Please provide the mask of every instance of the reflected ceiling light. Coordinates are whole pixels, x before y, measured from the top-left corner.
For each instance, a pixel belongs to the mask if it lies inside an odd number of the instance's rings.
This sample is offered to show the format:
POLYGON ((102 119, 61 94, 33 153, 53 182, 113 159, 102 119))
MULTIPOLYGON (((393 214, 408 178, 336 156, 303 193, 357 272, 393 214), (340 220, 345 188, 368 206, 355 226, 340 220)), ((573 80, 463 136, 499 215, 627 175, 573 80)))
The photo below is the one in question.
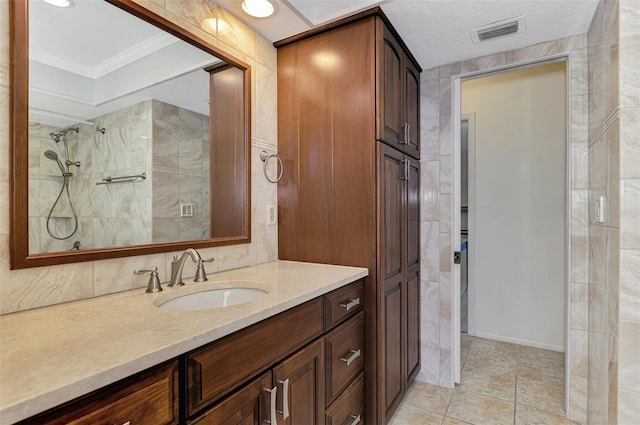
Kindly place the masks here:
POLYGON ((316 53, 312 56, 312 60, 314 64, 320 68, 327 70, 334 70, 339 68, 341 64, 341 60, 339 56, 331 52, 321 51, 316 53))
POLYGON ((242 0, 241 6, 244 11, 251 16, 258 18, 264 18, 273 15, 275 11, 275 7, 273 3, 269 0, 242 0))
POLYGON ((72 0, 42 0, 45 2, 51 5, 58 7, 72 7, 74 4, 72 0))

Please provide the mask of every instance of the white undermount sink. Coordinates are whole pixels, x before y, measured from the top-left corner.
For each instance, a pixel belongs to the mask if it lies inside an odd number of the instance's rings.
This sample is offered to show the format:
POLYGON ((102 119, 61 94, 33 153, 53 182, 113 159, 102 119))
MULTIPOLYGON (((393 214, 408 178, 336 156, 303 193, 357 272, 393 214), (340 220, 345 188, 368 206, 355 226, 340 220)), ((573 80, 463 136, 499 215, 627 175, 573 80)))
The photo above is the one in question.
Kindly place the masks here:
POLYGON ((249 282, 235 282, 234 287, 212 288, 208 285, 203 285, 202 287, 190 288, 184 287, 184 290, 174 294, 165 294, 154 301, 155 306, 163 310, 182 311, 204 310, 227 307, 235 305, 247 303, 258 299, 266 295, 269 292, 265 289, 247 286, 241 287, 242 283, 251 283, 249 282))

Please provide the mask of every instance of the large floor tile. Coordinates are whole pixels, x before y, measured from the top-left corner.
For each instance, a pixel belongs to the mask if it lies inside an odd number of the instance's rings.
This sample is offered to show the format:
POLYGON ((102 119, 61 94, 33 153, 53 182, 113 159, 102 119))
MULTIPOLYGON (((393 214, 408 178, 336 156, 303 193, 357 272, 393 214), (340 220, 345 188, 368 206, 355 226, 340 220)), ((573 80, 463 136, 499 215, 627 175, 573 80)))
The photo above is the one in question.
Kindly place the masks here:
POLYGON ((568 419, 563 415, 559 415, 527 406, 518 405, 516 408, 516 416, 515 425, 578 425, 578 423, 568 419))
POLYGON ((472 347, 464 366, 494 374, 514 377, 516 374, 516 366, 517 366, 515 358, 508 355, 501 354, 494 352, 475 350, 475 347, 472 347))
POLYGON ((517 376, 518 380, 522 381, 542 383, 547 385, 564 387, 565 383, 565 372, 564 365, 552 368, 536 366, 525 366, 517 365, 517 376))
POLYGON ((459 420, 447 417, 446 416, 442 425, 472 425, 467 422, 459 421, 459 420))
POLYGON ((455 392, 455 389, 441 387, 417 381, 414 381, 404 398, 403 404, 433 412, 437 414, 444 415, 449 405, 451 399, 455 392))
POLYGON ((529 381, 517 380, 516 387, 516 403, 520 405, 524 405, 546 411, 562 415, 565 415, 564 406, 564 386, 550 385, 533 381, 529 381))
POLYGON ((391 425, 441 425, 443 421, 443 416, 421 409, 403 403, 398 409, 388 424, 391 425))
POLYGON ((476 425, 512 425, 514 416, 514 404, 501 400, 473 393, 457 392, 452 399, 448 410, 446 416, 476 425))
POLYGON ((461 377, 461 382, 457 389, 466 392, 470 392, 504 400, 511 402, 515 402, 515 391, 516 379, 512 376, 497 375, 489 373, 476 369, 467 366, 462 372, 461 377))

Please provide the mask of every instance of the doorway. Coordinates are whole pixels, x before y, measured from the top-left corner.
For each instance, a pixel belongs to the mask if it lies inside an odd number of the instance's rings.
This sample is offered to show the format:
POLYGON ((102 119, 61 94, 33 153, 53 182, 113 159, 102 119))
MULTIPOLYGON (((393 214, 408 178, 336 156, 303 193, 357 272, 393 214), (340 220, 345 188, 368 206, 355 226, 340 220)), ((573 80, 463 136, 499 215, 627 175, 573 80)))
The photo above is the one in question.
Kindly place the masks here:
POLYGON ((456 383, 460 378, 460 334, 466 316, 468 335, 562 352, 566 351, 566 331, 569 222, 567 218, 568 205, 567 152, 567 80, 566 57, 493 72, 455 77, 454 82, 454 139, 459 142, 454 144, 454 246, 459 246, 463 264, 454 266, 454 358, 458 363, 454 367, 456 383), (468 299, 468 311, 464 313, 465 298, 468 299), (465 151, 464 138, 470 141, 465 151))

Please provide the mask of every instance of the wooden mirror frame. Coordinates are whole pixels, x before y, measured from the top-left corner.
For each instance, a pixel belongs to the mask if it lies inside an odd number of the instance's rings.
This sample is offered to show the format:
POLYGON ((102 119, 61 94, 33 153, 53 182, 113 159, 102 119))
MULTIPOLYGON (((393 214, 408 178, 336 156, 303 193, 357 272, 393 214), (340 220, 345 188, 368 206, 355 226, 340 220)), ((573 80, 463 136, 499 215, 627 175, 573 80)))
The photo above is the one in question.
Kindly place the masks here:
POLYGON ((244 118, 245 180, 246 184, 244 197, 245 207, 243 214, 245 234, 237 236, 191 241, 139 245, 47 253, 29 254, 28 173, 28 131, 29 127, 28 110, 29 84, 29 27, 28 0, 13 0, 9 2, 10 8, 10 186, 10 270, 123 257, 183 250, 187 248, 202 248, 246 243, 250 243, 251 221, 251 142, 251 74, 249 65, 229 55, 210 43, 157 14, 130 0, 105 0, 115 6, 240 69, 244 72, 244 118))

